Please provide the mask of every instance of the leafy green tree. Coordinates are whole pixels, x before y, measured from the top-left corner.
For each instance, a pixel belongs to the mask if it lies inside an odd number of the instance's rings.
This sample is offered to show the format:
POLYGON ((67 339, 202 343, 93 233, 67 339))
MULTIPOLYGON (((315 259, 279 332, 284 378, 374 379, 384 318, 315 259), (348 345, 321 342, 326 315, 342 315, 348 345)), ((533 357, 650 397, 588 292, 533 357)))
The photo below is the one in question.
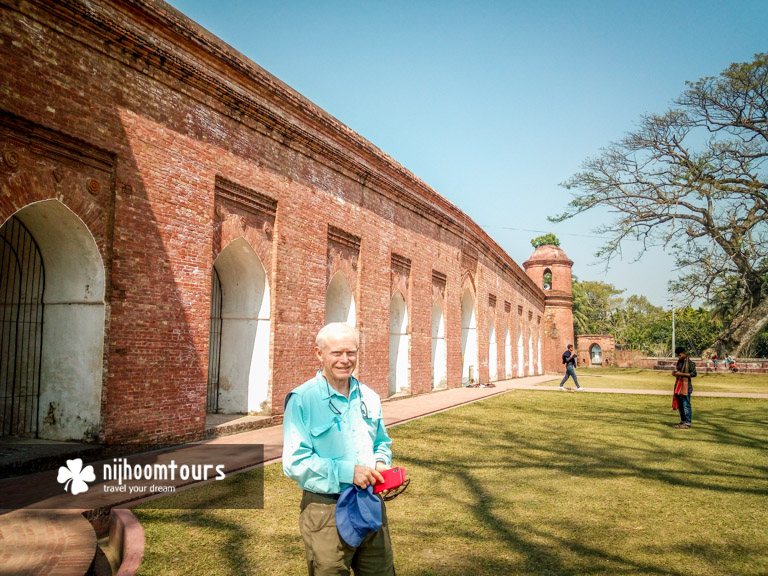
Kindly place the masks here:
POLYGON ((730 316, 713 342, 713 347, 739 354, 768 324, 768 157, 768 53, 755 55, 753 62, 734 64, 720 74, 691 83, 667 113, 642 116, 639 128, 605 149, 599 157, 585 161, 582 170, 563 185, 578 192, 564 213, 550 219, 559 222, 596 208, 609 208, 617 217, 597 230, 609 239, 597 254, 609 265, 611 258, 621 254, 624 240, 640 241, 639 259, 650 246, 662 246, 674 252, 683 277, 672 287, 689 302, 697 298, 711 303, 731 289, 730 316))
MULTIPOLYGON (((700 308, 685 307, 675 310, 676 344, 685 347, 694 355, 701 355, 707 358, 718 334, 722 329, 722 323, 712 319, 710 311, 700 308)), ((671 326, 671 310, 665 314, 668 321, 671 326)))
POLYGON ((663 308, 652 305, 645 296, 632 295, 620 305, 614 315, 613 323, 615 328, 613 334, 617 345, 624 349, 640 350, 647 354, 656 354, 658 344, 668 341, 667 333, 671 332, 671 327, 668 327, 663 308))
POLYGON ((531 240, 531 243, 534 248, 537 248, 543 245, 550 245, 559 246, 560 242, 558 238, 553 234, 549 233, 538 237, 531 240))
MULTIPOLYGON (((672 351, 672 311, 651 304, 645 296, 632 295, 625 299, 621 297, 622 291, 607 283, 575 280, 573 284, 574 305, 573 310, 575 334, 612 334, 619 349, 639 350, 648 355, 670 355, 672 351)), ((711 311, 701 308, 682 307, 675 310, 675 340, 677 345, 682 345, 689 349, 695 356, 711 346, 722 327, 722 321, 713 318, 711 311)))
POLYGON ((581 281, 574 279, 573 284, 574 306, 573 310, 575 334, 597 334, 612 333, 612 316, 623 300, 617 297, 623 292, 612 285, 603 282, 587 281, 581 281))
POLYGON ((768 358, 768 329, 765 329, 755 338, 748 348, 745 349, 742 353, 742 357, 759 358, 768 358))
POLYGON ((589 303, 584 289, 581 283, 573 276, 572 285, 573 306, 572 310, 574 326, 574 335, 585 334, 589 334, 590 313, 588 313, 589 303))

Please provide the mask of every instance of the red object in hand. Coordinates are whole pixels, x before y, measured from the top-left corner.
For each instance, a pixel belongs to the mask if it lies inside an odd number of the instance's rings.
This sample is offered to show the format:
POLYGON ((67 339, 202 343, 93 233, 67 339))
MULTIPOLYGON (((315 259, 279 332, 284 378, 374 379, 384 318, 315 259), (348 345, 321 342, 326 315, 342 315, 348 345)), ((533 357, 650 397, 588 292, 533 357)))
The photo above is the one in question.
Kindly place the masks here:
POLYGON ((384 479, 384 482, 378 483, 374 486, 373 492, 377 493, 397 487, 401 485, 405 482, 405 469, 400 467, 397 467, 386 470, 380 472, 384 479))

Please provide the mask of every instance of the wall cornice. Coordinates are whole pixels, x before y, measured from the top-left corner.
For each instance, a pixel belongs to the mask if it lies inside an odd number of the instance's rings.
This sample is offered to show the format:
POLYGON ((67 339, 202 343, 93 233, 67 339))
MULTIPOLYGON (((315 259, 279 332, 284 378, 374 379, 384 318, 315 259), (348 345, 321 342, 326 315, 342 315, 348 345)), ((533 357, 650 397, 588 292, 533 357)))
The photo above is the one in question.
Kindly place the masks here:
POLYGON ((117 48, 132 58, 133 67, 147 74, 146 67, 158 70, 189 87, 216 100, 229 109, 229 115, 236 119, 248 118, 263 126, 265 134, 297 151, 355 178, 362 185, 386 196, 461 238, 464 244, 483 246, 482 253, 509 275, 523 283, 531 295, 541 299, 541 292, 518 264, 477 224, 457 207, 377 147, 219 39, 161 0, 102 0, 98 3, 81 0, 30 0, 45 10, 88 31, 92 36, 102 40, 102 50, 117 48))

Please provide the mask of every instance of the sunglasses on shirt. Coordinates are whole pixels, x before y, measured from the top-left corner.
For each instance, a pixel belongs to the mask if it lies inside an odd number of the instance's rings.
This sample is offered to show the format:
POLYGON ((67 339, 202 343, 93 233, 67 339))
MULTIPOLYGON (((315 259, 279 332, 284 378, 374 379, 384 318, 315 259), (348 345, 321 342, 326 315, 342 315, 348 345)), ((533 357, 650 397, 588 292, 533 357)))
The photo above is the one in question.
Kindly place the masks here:
MULTIPOLYGON (((342 413, 340 409, 333 403, 330 387, 327 381, 326 382, 329 398, 329 407, 333 414, 340 416, 342 413)), ((360 403, 361 413, 364 418, 369 418, 369 415, 367 407, 364 401, 360 397, 360 403)))

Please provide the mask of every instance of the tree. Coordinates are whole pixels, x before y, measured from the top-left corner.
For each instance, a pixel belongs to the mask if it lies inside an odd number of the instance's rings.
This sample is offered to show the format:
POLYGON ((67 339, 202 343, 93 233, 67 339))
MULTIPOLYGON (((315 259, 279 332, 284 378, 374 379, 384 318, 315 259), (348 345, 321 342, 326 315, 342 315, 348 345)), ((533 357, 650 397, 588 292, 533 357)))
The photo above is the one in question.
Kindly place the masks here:
POLYGON ((671 325, 665 315, 663 309, 650 303, 645 296, 630 295, 618 308, 613 319, 614 330, 613 334, 617 345, 624 349, 640 350, 647 354, 658 355, 659 343, 664 345, 660 348, 668 354, 672 351, 667 343, 671 334, 671 325))
POLYGON ((681 278, 671 288, 689 303, 698 298, 714 304, 719 294, 735 281, 735 291, 729 321, 717 336, 713 346, 739 354, 768 324, 768 175, 765 168, 768 157, 768 53, 756 55, 753 62, 732 65, 718 76, 691 83, 666 114, 642 116, 639 128, 583 164, 582 170, 563 184, 577 193, 565 213, 549 219, 557 223, 592 209, 607 208, 616 218, 596 230, 609 238, 597 254, 609 266, 611 258, 622 254, 622 244, 628 240, 640 240, 639 259, 650 246, 661 246, 674 251, 681 278))
POLYGON ((574 301, 573 312, 575 333, 578 335, 583 334, 613 334, 612 318, 615 311, 622 302, 622 299, 618 297, 623 291, 616 288, 612 285, 597 281, 580 281, 574 278, 573 285, 573 291, 574 301))
POLYGON ((549 233, 538 237, 531 240, 531 243, 534 248, 537 248, 543 245, 550 245, 559 246, 560 242, 558 238, 553 234, 549 233))

